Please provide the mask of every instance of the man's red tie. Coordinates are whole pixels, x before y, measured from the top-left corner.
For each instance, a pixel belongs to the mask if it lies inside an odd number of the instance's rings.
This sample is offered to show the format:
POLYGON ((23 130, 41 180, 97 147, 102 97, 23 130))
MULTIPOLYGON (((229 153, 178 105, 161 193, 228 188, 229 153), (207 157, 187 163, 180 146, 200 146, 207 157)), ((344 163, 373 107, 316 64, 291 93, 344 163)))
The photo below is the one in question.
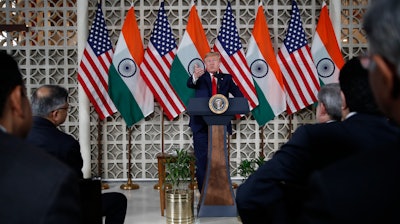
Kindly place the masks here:
POLYGON ((212 95, 218 94, 217 93, 217 85, 216 76, 215 78, 212 74, 211 78, 212 76, 212 95))

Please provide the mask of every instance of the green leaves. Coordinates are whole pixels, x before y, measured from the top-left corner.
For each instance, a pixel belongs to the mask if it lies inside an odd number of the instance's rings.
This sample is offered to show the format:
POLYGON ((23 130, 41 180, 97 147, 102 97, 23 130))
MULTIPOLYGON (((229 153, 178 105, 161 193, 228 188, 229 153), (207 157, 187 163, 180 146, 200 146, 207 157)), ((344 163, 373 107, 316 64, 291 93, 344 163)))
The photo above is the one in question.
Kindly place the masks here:
POLYGON ((167 159, 166 166, 166 181, 172 185, 174 189, 178 189, 181 187, 182 183, 186 183, 190 181, 191 173, 190 168, 190 164, 194 161, 194 157, 187 152, 186 150, 182 149, 176 149, 176 156, 174 155, 167 159))
POLYGON ((249 160, 246 159, 241 161, 240 165, 239 163, 238 171, 239 175, 243 177, 244 178, 243 181, 248 178, 251 174, 255 172, 258 168, 260 166, 264 163, 264 156, 258 156, 260 157, 249 160))

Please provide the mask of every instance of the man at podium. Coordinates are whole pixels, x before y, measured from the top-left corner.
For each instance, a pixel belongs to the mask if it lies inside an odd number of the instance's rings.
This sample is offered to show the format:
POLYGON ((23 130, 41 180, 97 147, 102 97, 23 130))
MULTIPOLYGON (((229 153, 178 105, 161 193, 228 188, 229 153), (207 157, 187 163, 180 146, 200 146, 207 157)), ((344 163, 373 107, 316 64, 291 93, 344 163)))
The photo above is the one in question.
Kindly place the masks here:
MULTIPOLYGON (((187 81, 187 87, 195 89, 195 97, 202 98, 209 98, 216 94, 221 94, 228 98, 230 94, 236 97, 244 97, 238 86, 234 82, 230 74, 219 73, 220 63, 220 56, 219 52, 209 52, 204 56, 205 69, 202 64, 195 64, 193 74, 187 81)), ((208 126, 201 116, 197 115, 190 115, 190 120, 189 125, 191 128, 193 136, 194 153, 196 158, 196 177, 198 184, 198 188, 200 192, 202 191, 203 183, 206 173, 208 149, 208 126)), ((232 134, 232 128, 230 122, 227 126, 227 130, 228 134, 232 134)))

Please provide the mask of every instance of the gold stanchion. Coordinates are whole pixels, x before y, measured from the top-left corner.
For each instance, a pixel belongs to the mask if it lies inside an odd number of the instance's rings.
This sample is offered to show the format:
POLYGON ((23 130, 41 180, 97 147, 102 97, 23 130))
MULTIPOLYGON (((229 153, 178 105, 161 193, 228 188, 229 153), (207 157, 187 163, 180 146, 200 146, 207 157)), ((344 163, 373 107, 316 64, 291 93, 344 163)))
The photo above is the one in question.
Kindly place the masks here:
MULTIPOLYGON (((161 108, 161 115, 160 113, 161 119, 161 155, 164 155, 164 116, 162 106, 161 108)), ((155 190, 159 190, 161 189, 158 182, 154 185, 153 189, 154 188, 155 190)), ((170 189, 173 187, 170 185, 165 185, 165 189, 170 189)))
POLYGON ((289 127, 289 130, 288 139, 290 139, 292 135, 293 127, 292 118, 293 120, 293 114, 292 114, 290 115, 289 116, 289 125, 288 123, 289 127))
POLYGON ((160 190, 160 185, 159 187, 158 181, 153 187, 153 189, 158 190, 160 190))
POLYGON ((139 185, 136 184, 132 182, 130 178, 129 178, 127 183, 126 184, 122 184, 120 187, 121 189, 126 190, 132 190, 139 189, 139 185))
POLYGON ((102 190, 109 189, 109 185, 107 183, 101 182, 102 183, 101 188, 102 186, 102 190))
MULTIPOLYGON (((230 136, 228 133, 227 144, 227 148, 228 160, 228 164, 230 164, 230 136)), ((232 188, 235 189, 239 186, 238 185, 237 183, 233 183, 232 181, 232 188)))
MULTIPOLYGON (((165 190, 172 189, 172 185, 168 183, 165 183, 164 186, 165 190)), ((160 190, 160 187, 158 183, 156 183, 153 188, 153 189, 158 190, 160 190)))
POLYGON ((128 137, 129 135, 128 146, 128 180, 126 184, 122 184, 120 187, 120 189, 127 190, 132 190, 139 189, 139 185, 136 184, 132 182, 131 177, 131 137, 132 129, 130 128, 128 128, 128 137))
POLYGON ((260 151, 259 156, 263 158, 265 157, 264 152, 264 126, 260 128, 260 137, 261 141, 260 142, 260 146, 261 150, 260 151))
POLYGON ((194 190, 198 188, 198 185, 196 180, 193 182, 192 182, 188 185, 189 189, 194 190))
POLYGON ((98 170, 98 178, 99 178, 101 182, 101 186, 102 190, 107 189, 109 189, 109 185, 107 183, 103 183, 101 180, 102 172, 102 164, 101 162, 102 158, 101 154, 102 144, 101 145, 102 137, 102 124, 100 118, 98 121, 98 143, 97 141, 98 147, 98 158, 97 162, 98 170))

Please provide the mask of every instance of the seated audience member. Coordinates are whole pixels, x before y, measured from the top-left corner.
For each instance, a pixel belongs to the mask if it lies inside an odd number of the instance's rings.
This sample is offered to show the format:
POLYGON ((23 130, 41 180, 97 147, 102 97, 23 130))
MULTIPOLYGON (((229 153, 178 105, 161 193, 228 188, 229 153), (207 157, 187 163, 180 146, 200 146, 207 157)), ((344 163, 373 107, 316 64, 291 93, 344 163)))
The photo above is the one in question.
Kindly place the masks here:
POLYGON ((32 125, 32 116, 31 109, 23 80, 16 61, 4 51, 0 51, 0 62, 1 72, 0 79, 0 184, 1 188, 0 195, 1 204, 0 209, 0 222, 9 224, 26 223, 36 223, 49 224, 58 223, 63 224, 80 223, 81 218, 80 203, 80 198, 78 186, 78 179, 74 172, 66 166, 47 154, 40 151, 30 144, 23 140, 28 133, 32 125))
POLYGON ((330 83, 321 87, 317 95, 318 103, 316 110, 316 118, 318 123, 323 123, 335 121, 341 121, 342 117, 342 99, 340 87, 339 83, 330 83))
POLYGON ((280 148, 271 159, 266 162, 242 184, 237 188, 236 199, 238 211, 243 223, 258 223, 257 220, 261 220, 265 223, 291 223, 299 214, 304 195, 307 189, 308 178, 311 172, 321 169, 332 163, 358 152, 373 150, 384 142, 389 143, 397 141, 398 129, 382 115, 375 104, 368 80, 368 71, 363 67, 359 58, 354 58, 346 62, 340 73, 339 82, 344 97, 343 102, 344 118, 343 122, 334 122, 305 125, 298 127, 289 141, 280 148))
MULTIPOLYGON (((400 135, 397 141, 393 143, 382 141, 382 145, 373 150, 359 153, 336 163, 320 171, 315 172, 310 179, 310 197, 305 203, 305 207, 299 223, 336 223, 345 224, 356 223, 371 224, 382 223, 389 224, 400 223, 399 213, 400 209, 400 135)), ((372 2, 364 18, 364 26, 369 43, 371 60, 369 80, 377 103, 382 112, 389 118, 400 125, 400 22, 399 18, 400 8, 400 0, 381 0, 372 2)))
MULTIPOLYGON (((33 116, 33 126, 27 138, 28 141, 52 155, 72 168, 80 178, 83 178, 83 174, 81 170, 83 165, 83 161, 80 152, 80 146, 78 141, 71 135, 65 133, 57 128, 58 126, 65 122, 68 112, 69 105, 68 102, 68 93, 65 88, 55 85, 44 85, 37 89, 33 94, 31 100, 33 116)), ((127 198, 121 193, 115 192, 101 193, 102 215, 106 217, 105 224, 124 223, 127 205, 127 198)))

